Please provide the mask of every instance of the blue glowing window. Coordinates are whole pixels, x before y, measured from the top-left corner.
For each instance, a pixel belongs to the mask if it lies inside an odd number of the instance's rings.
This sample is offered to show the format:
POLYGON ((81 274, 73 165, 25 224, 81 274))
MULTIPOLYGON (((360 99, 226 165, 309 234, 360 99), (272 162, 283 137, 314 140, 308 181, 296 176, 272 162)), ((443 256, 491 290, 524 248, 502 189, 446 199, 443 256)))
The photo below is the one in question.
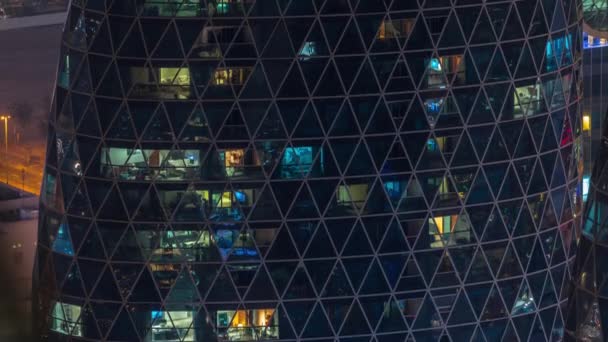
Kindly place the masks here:
POLYGON ((283 166, 296 165, 309 165, 313 163, 313 158, 312 147, 295 147, 293 148, 286 148, 285 152, 282 159, 281 163, 283 166))
POLYGON ((440 61, 438 58, 432 58, 429 65, 430 69, 434 71, 442 71, 442 69, 440 61))
POLYGON ((571 54, 572 38, 570 34, 562 37, 548 40, 546 44, 547 69, 552 70, 556 69, 561 62, 562 56, 564 56, 567 58, 572 58, 571 54))
POLYGON ((437 141, 436 143, 435 139, 428 139, 427 142, 427 150, 431 152, 433 152, 437 150, 437 141))
POLYGON ((316 42, 305 42, 302 48, 299 53, 300 57, 307 57, 316 56, 317 54, 317 47, 316 42))
POLYGON ((386 191, 391 199, 398 199, 401 197, 402 189, 401 183, 397 181, 389 181, 384 183, 386 191))
POLYGON ((217 4, 217 12, 220 14, 224 14, 228 13, 229 9, 229 4, 224 2, 221 2, 217 4))
POLYGON ((163 312, 161 311, 152 311, 151 314, 151 318, 153 321, 157 319, 161 319, 163 316, 163 312))
POLYGON ((53 243, 52 247, 53 251, 68 255, 74 255, 74 252, 70 237, 69 228, 65 224, 61 224, 58 229, 57 235, 53 243))
POLYGON ((430 99, 426 101, 425 102, 426 108, 428 113, 431 114, 438 114, 441 110, 443 102, 443 99, 430 99))
POLYGON ((247 197, 245 193, 241 191, 235 191, 234 194, 236 201, 240 203, 246 203, 247 199, 247 197))

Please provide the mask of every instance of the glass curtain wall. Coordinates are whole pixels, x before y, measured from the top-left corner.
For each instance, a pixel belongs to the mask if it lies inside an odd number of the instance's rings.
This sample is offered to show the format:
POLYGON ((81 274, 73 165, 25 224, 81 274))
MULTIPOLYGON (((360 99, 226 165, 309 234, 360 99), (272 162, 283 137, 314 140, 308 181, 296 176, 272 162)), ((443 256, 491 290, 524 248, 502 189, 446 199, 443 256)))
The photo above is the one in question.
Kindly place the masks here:
POLYGON ((48 148, 42 193, 35 295, 36 327, 40 336, 52 341, 224 341, 331 339, 425 341, 556 341, 564 336, 564 288, 581 210, 579 176, 581 169, 580 67, 582 38, 578 5, 574 0, 479 1, 303 0, 73 0, 63 36, 57 82, 49 125, 48 148))

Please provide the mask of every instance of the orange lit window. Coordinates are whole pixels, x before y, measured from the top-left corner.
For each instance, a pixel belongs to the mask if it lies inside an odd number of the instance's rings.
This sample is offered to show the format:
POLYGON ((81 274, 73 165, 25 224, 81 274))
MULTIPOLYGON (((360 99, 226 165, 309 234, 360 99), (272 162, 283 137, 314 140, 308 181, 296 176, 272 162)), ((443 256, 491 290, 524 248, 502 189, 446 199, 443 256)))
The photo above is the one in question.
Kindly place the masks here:
POLYGON ((409 19, 384 20, 380 25, 378 33, 378 39, 399 38, 403 38, 407 37, 412 30, 414 23, 414 19, 408 18, 409 19))
POLYGON ((215 70, 213 78, 213 84, 218 86, 233 85, 243 85, 245 82, 250 71, 250 68, 220 68, 215 70))
POLYGON ((225 161, 225 166, 228 167, 242 166, 244 162, 244 150, 242 149, 237 149, 233 150, 226 150, 224 155, 225 161))
POLYGON ((270 326, 274 324, 273 319, 274 309, 259 309, 257 310, 237 310, 234 314, 230 327, 238 328, 247 327, 259 327, 270 326))
POLYGON ((256 326, 268 326, 273 324, 272 319, 274 314, 274 310, 272 309, 261 309, 255 311, 254 324, 256 326))
POLYGON ((235 314, 233 319, 231 323, 231 327, 247 327, 251 325, 249 323, 247 311, 242 310, 238 310, 235 314))

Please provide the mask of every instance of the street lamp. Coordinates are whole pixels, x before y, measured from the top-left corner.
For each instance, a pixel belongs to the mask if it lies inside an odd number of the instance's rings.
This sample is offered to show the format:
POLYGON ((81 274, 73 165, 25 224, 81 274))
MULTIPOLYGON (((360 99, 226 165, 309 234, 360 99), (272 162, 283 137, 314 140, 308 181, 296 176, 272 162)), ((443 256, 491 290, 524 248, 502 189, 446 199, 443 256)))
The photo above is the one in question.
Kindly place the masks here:
POLYGON ((8 122, 11 117, 10 115, 0 115, 0 121, 4 121, 4 127, 5 145, 5 151, 8 155, 8 122))
MULTIPOLYGON (((8 159, 8 122, 11 117, 11 116, 6 114, 4 115, 0 115, 0 121, 4 121, 4 129, 5 143, 5 147, 6 159, 8 159)), ((6 182, 8 185, 9 181, 9 176, 8 165, 5 165, 6 169, 6 182)))

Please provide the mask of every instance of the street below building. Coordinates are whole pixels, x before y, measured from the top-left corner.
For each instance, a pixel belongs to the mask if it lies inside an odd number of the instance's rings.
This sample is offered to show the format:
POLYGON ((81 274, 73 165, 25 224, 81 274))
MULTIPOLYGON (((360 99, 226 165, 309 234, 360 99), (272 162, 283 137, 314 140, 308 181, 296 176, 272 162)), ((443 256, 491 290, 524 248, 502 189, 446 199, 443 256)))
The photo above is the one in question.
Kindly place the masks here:
POLYGON ((35 146, 15 146, 11 147, 7 154, 3 152, 0 159, 0 182, 8 184, 24 191, 38 195, 40 192, 43 170, 44 156, 45 151, 43 146, 37 145, 35 146))
POLYGON ((62 25, 36 27, 4 31, 0 30, 0 48, 4 53, 0 54, 0 114, 10 114, 11 118, 8 123, 8 153, 5 152, 5 140, 3 122, 0 122, 0 183, 7 183, 16 188, 35 194, 40 192, 45 154, 46 122, 53 90, 53 83, 55 78, 62 25), (22 128, 18 124, 17 114, 11 112, 11 106, 17 103, 26 103, 31 109, 30 117, 22 128))

